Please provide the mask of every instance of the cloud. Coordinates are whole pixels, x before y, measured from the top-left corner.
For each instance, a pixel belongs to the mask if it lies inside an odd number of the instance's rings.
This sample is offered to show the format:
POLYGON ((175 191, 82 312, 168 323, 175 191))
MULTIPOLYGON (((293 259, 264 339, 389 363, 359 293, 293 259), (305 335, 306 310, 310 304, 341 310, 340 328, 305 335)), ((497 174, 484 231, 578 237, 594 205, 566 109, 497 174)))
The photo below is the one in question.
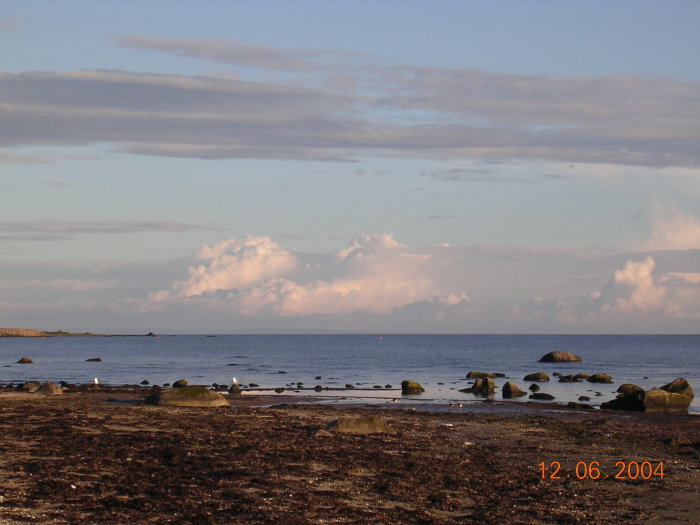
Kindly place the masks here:
POLYGON ((120 282, 114 279, 96 281, 92 280, 70 279, 60 279, 56 278, 48 280, 40 280, 36 279, 30 280, 0 280, 0 288, 9 289, 25 289, 48 290, 56 290, 68 292, 82 292, 115 288, 120 282))
POLYGON ((692 214, 685 213, 673 205, 665 205, 657 204, 655 208, 651 222, 651 230, 648 240, 634 247, 641 251, 676 250, 689 250, 700 249, 700 220, 692 214))
POLYGON ((400 244, 390 235, 362 235, 351 241, 347 247, 331 254, 314 254, 294 253, 278 245, 266 237, 248 237, 241 239, 229 239, 213 246, 203 246, 196 258, 206 263, 190 267, 188 280, 175 282, 170 289, 151 294, 149 307, 156 308, 194 298, 212 302, 244 315, 266 313, 281 316, 338 315, 362 312, 385 314, 396 308, 420 301, 431 300, 439 301, 442 295, 450 299, 455 294, 442 294, 433 277, 436 270, 435 262, 430 254, 413 251, 400 244))
POLYGON ((222 63, 249 67, 274 69, 298 72, 308 70, 315 70, 321 68, 324 63, 329 67, 331 62, 355 56, 350 53, 338 51, 322 50, 313 50, 255 45, 238 44, 222 40, 206 39, 182 39, 160 38, 135 35, 125 35, 117 37, 119 45, 125 47, 161 51, 183 57, 206 59, 222 63))
MULTIPOLYGON (((539 160, 658 167, 700 167, 700 92, 697 83, 660 78, 625 77, 571 78, 501 74, 467 69, 450 69, 388 64, 375 57, 330 50, 311 50, 237 44, 211 40, 167 39, 132 35, 119 38, 124 46, 212 60, 243 67, 236 78, 214 78, 98 70, 61 73, 0 73, 0 148, 37 144, 57 145, 111 143, 117 151, 150 155, 207 159, 248 158, 350 161, 363 157, 389 156, 496 161, 539 160)), ((525 182, 517 179, 496 179, 485 173, 435 173, 435 177, 474 182, 525 182)))
POLYGON ((92 234, 117 234, 151 232, 181 232, 191 230, 207 230, 212 229, 201 225, 176 222, 159 221, 109 222, 94 221, 94 222, 42 220, 43 221, 0 221, 0 240, 13 241, 42 241, 71 239, 77 235, 92 234))

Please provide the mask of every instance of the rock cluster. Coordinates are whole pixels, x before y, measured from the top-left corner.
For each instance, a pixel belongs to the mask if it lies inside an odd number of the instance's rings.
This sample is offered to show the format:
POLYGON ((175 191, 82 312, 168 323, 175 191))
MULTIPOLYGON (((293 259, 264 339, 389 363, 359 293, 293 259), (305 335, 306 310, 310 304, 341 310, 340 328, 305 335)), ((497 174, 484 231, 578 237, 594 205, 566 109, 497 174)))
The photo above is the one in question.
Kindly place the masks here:
POLYGON ((602 409, 634 411, 671 413, 676 412, 686 413, 694 395, 691 387, 687 379, 679 378, 659 388, 653 388, 647 391, 635 385, 623 385, 617 390, 621 392, 614 400, 600 404, 602 409))

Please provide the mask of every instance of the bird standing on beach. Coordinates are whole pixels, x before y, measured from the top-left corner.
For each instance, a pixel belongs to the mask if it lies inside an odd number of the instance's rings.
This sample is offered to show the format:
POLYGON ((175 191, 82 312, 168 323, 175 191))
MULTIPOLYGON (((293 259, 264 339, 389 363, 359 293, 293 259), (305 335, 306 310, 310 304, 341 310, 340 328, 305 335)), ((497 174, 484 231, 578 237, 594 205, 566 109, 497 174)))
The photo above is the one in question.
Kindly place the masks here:
POLYGON ((97 385, 99 384, 98 379, 96 376, 93 380, 94 384, 97 385))

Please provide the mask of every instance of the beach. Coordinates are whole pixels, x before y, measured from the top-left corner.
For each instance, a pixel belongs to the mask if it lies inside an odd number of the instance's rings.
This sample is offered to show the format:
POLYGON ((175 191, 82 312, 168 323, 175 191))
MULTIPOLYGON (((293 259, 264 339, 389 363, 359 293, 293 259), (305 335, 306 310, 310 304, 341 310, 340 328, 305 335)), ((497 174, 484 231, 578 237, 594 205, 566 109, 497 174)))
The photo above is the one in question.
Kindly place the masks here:
POLYGON ((304 403, 305 397, 231 396, 231 407, 205 408, 152 406, 143 402, 149 389, 112 389, 99 392, 46 396, 7 392, 0 395, 0 523, 475 523, 483 520, 516 523, 700 523, 700 418, 693 415, 660 415, 606 411, 579 411, 529 404, 513 411, 507 402, 484 403, 479 411, 469 407, 441 410, 389 409, 384 401, 373 406, 304 403), (354 434, 323 430, 340 418, 370 416, 380 417, 392 432, 354 434))

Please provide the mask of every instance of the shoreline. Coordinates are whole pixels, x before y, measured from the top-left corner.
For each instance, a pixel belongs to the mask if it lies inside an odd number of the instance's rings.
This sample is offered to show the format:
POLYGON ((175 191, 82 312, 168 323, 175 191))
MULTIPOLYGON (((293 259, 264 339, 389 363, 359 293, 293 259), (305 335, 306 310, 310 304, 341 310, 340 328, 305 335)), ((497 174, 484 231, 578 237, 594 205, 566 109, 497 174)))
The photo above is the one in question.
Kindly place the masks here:
POLYGON ((699 522, 700 514, 700 420, 695 416, 594 411, 553 410, 549 407, 529 407, 527 412, 514 413, 502 402, 481 403, 493 411, 486 413, 465 408, 461 412, 427 411, 410 407, 327 405, 309 397, 250 395, 229 397, 232 406, 217 408, 162 407, 143 404, 144 391, 114 390, 43 397, 35 394, 0 394, 0 446, 3 451, 0 473, 0 522, 75 523, 114 522, 201 523, 233 522, 294 524, 327 522, 378 523, 469 523, 486 520, 516 523, 642 523, 699 522), (354 434, 320 432, 340 416, 363 417, 371 415, 383 419, 394 433, 354 434), (663 464, 664 475, 615 479, 616 462, 630 468, 634 464, 663 464), (597 461, 601 475, 595 480, 584 471, 597 461), (550 463, 560 464, 560 476, 551 477, 550 463))

